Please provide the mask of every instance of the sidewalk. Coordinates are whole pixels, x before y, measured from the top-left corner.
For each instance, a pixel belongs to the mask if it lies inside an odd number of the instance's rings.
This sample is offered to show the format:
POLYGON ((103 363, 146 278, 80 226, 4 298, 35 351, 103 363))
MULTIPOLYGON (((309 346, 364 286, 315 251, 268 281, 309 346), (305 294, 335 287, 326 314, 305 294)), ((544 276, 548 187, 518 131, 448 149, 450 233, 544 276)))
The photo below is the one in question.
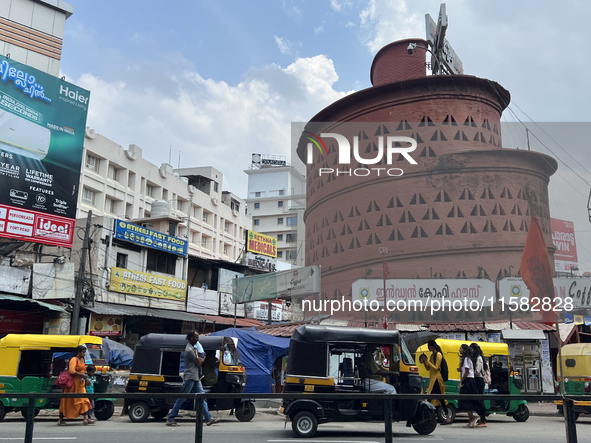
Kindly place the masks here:
POLYGON ((531 402, 533 403, 528 403, 528 407, 530 411, 530 415, 535 416, 559 416, 557 410, 557 406, 552 402, 531 402))

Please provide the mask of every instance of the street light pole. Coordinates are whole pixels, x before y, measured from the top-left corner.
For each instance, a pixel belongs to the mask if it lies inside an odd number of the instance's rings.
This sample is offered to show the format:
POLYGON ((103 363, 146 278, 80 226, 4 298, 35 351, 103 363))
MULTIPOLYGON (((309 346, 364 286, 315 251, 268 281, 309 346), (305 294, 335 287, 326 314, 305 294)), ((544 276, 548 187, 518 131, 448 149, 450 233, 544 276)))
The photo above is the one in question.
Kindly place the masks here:
MULTIPOLYGON (((367 315, 367 298, 365 298, 364 303, 364 315, 365 319, 364 324, 365 324, 365 328, 367 328, 367 322, 368 324, 367 315)), ((365 271, 365 277, 367 280, 369 276, 373 271, 371 267, 367 267, 365 271)), ((368 296, 369 298, 369 293, 368 296)))

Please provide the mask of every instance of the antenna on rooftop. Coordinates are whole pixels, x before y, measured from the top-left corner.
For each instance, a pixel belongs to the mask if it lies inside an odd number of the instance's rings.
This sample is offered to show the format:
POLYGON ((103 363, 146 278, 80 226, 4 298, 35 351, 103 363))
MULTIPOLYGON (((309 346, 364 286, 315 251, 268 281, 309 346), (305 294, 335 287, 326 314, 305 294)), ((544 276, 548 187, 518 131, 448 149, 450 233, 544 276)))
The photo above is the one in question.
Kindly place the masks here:
POLYGON ((171 159, 172 145, 170 145, 169 152, 169 159, 168 164, 171 165, 171 159))

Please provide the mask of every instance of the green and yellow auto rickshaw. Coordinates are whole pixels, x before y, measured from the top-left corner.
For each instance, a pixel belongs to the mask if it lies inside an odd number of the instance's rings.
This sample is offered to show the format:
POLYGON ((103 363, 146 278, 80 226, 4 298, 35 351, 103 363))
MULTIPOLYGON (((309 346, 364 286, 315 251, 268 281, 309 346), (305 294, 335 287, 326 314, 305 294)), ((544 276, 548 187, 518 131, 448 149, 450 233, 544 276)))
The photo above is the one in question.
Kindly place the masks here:
MULTIPOLYGON (((512 417, 519 422, 525 422, 529 417, 529 409, 525 400, 494 400, 494 394, 521 395, 522 378, 511 371, 509 351, 507 343, 498 343, 478 342, 491 373, 491 382, 486 392, 491 395, 491 399, 484 401, 487 414, 494 413, 501 413, 512 417)), ((449 380, 445 382, 446 394, 460 394, 457 388, 460 377, 460 358, 459 349, 462 344, 470 345, 471 341, 436 339, 436 343, 440 346, 444 357, 446 359, 449 371, 449 380)), ((421 364, 418 371, 423 378, 423 386, 426 390, 429 384, 429 371, 421 364)), ((448 410, 453 422, 456 415, 458 404, 458 400, 448 400, 448 410)), ((418 356, 424 353, 427 357, 431 356, 426 344, 418 348, 415 355, 418 356)), ((437 407, 438 421, 442 423, 447 419, 441 407, 437 407)))
MULTIPOLYGON (((128 393, 174 393, 181 392, 183 384, 182 373, 183 353, 187 344, 186 335, 174 334, 148 334, 140 338, 136 346, 126 391, 128 393)), ((245 371, 232 337, 212 336, 200 336, 199 341, 207 355, 203 367, 204 377, 202 381, 205 392, 220 393, 242 393, 245 385, 245 371)), ((145 422, 151 416, 157 420, 164 419, 174 404, 177 398, 149 398, 145 400, 133 400, 125 399, 124 408, 132 422, 145 422)), ((252 399, 218 399, 212 398, 207 400, 210 410, 231 410, 239 421, 245 422, 252 420, 256 412, 252 399)), ((194 410, 193 401, 187 400, 180 409, 187 410, 194 410)))
MULTIPOLYGON (((297 328, 291 338, 287 366, 287 372, 284 393, 303 393, 302 399, 284 399, 282 411, 291 421, 294 434, 299 437, 313 437, 316 433, 318 424, 330 422, 369 421, 384 421, 383 402, 372 398, 371 385, 368 375, 368 359, 372 359, 390 373, 383 382, 395 387, 397 393, 421 393, 421 379, 412 357, 397 331, 344 327, 304 325, 297 328), (334 399, 322 399, 306 398, 305 393, 334 393, 334 399), (348 393, 368 393, 368 398, 356 400, 341 398, 348 393)), ((406 421, 407 426, 411 426, 420 434, 426 435, 432 433, 437 425, 435 407, 429 402, 418 400, 396 400, 392 400, 392 420, 397 421, 406 421)))
MULTIPOLYGON (((77 335, 9 334, 0 340, 0 420, 4 420, 6 412, 19 411, 26 417, 28 398, 11 398, 10 393, 35 393, 40 395, 35 402, 35 416, 42 409, 59 409, 59 399, 46 399, 41 396, 46 393, 62 393, 61 389, 53 386, 60 372, 66 369, 69 361, 74 356, 76 347, 84 344, 88 350, 86 356, 87 364, 97 363, 95 393, 105 393, 109 384, 110 379, 109 368, 102 358, 102 341, 100 337, 77 335), (90 351, 96 358, 92 359, 90 351)), ((113 399, 107 398, 100 398, 95 400, 95 407, 94 414, 98 420, 108 420, 113 414, 114 410, 113 399)))
MULTIPOLYGON (((579 343, 575 344, 569 344, 562 347, 562 366, 564 373, 564 387, 566 395, 589 395, 591 392, 591 343, 579 343)), ((580 414, 591 414, 591 401, 574 401, 574 407, 575 417, 578 418, 580 414)), ((557 357, 557 387, 558 389, 562 379, 559 357, 557 357)), ((555 402, 559 411, 562 415, 563 402, 560 400, 555 402)))

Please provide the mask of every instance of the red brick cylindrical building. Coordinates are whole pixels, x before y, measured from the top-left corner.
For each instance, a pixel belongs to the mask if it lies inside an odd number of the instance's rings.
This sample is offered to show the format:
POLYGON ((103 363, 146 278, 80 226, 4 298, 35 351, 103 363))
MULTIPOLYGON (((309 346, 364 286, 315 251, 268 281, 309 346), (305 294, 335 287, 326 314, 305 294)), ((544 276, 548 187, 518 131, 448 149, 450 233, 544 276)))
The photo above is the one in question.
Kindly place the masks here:
MULTIPOLYGON (((538 216, 548 244, 552 246, 547 188, 550 176, 556 171, 557 162, 549 156, 525 150, 502 148, 500 118, 510 99, 509 92, 494 81, 465 75, 425 76, 425 51, 417 48, 411 56, 406 50, 410 42, 426 46, 422 39, 395 41, 378 52, 371 68, 372 87, 347 96, 319 112, 306 126, 313 134, 336 133, 359 137, 359 153, 365 159, 376 157, 378 136, 406 136, 415 139, 418 145, 412 156, 418 164, 413 166, 401 156, 389 166, 383 160, 371 167, 398 167, 405 172, 399 177, 372 174, 366 177, 319 173, 319 168, 343 170, 333 138, 325 138, 328 153, 314 152, 312 164, 307 164, 306 247, 306 265, 322 265, 322 293, 329 299, 348 295, 355 280, 365 277, 365 268, 373 268, 372 277, 382 277, 382 257, 378 248, 387 246, 386 260, 391 273, 389 278, 438 277, 446 278, 488 276, 493 280, 506 269, 517 274, 532 214, 538 216)), ((298 146, 298 155, 305 163, 307 140, 302 137, 298 146)), ((352 159, 350 169, 367 166, 352 159)), ((551 259, 555 248, 550 247, 551 259)))

